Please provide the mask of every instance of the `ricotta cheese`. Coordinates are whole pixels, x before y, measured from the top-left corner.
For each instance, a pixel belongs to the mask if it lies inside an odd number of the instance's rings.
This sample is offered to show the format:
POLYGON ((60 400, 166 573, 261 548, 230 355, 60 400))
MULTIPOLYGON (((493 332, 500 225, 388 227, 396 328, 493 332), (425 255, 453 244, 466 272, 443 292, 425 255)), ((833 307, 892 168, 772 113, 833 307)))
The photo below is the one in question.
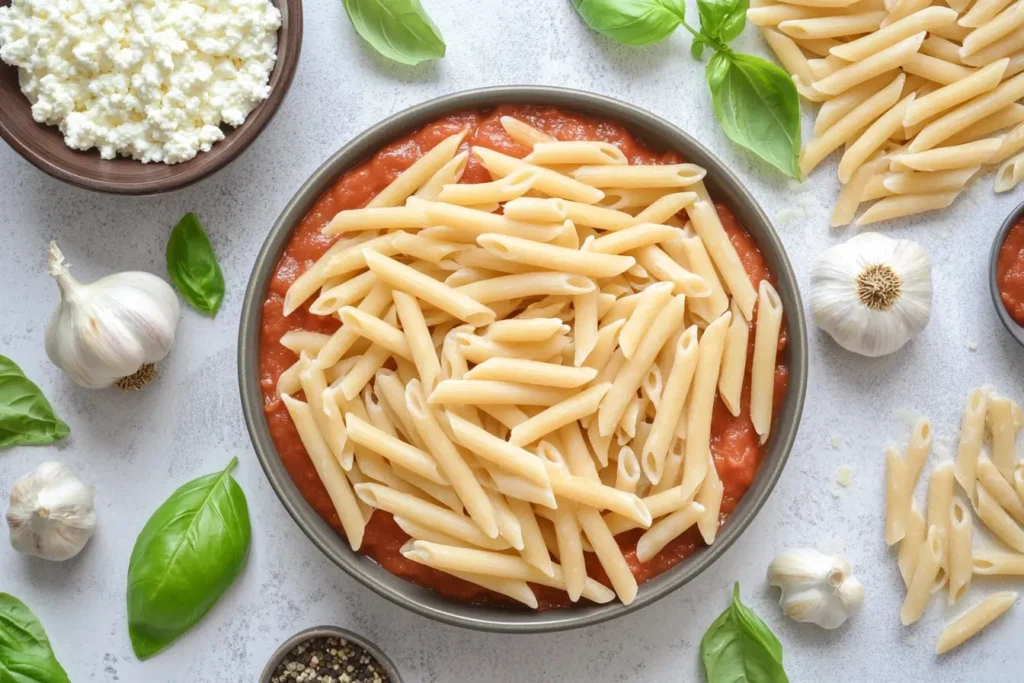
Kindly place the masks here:
POLYGON ((0 60, 19 68, 21 90, 31 103, 34 120, 59 127, 69 148, 84 150, 97 148, 105 160, 120 154, 146 162, 179 163, 190 159, 225 137, 221 125, 239 126, 257 104, 269 96, 269 77, 275 63, 281 12, 268 0, 13 0, 11 7, 0 8, 0 60))

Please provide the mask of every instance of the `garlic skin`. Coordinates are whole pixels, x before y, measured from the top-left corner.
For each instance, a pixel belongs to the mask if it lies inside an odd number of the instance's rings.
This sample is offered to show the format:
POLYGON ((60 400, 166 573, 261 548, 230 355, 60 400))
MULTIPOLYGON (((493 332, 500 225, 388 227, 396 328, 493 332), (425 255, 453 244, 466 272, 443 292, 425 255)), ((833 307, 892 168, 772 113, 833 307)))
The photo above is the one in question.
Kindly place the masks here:
POLYGON ((877 357, 895 352, 924 329, 930 318, 932 291, 930 260, 924 248, 910 240, 890 238, 876 233, 866 232, 822 253, 812 270, 810 307, 814 323, 829 333, 836 342, 845 349, 869 357, 877 357))
POLYGON ((844 559, 823 554, 813 549, 799 549, 780 554, 769 565, 766 578, 771 585, 781 588, 780 605, 786 615, 800 622, 810 622, 826 629, 836 629, 863 606, 864 587, 853 575, 851 566, 844 559))
POLYGON ((139 371, 143 366, 162 360, 172 348, 180 312, 178 300, 171 286, 153 274, 141 272, 125 272, 106 276, 90 284, 82 284, 72 277, 56 242, 51 242, 48 255, 48 271, 57 281, 61 294, 61 300, 46 328, 46 352, 52 362, 66 372, 76 384, 89 388, 104 388, 139 371))
POLYGON ((54 561, 64 561, 77 555, 94 534, 98 522, 93 509, 94 501, 93 490, 81 482, 72 471, 59 462, 45 462, 34 471, 17 480, 10 494, 10 504, 6 516, 10 531, 11 544, 18 552, 54 561))

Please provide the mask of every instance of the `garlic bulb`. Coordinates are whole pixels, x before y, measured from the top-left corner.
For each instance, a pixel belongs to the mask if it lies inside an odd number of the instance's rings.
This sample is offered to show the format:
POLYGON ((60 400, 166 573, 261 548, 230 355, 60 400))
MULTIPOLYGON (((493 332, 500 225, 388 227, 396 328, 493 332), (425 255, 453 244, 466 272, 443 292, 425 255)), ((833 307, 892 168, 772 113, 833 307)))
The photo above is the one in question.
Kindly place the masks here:
POLYGON ((812 549, 801 549, 780 554, 769 565, 767 577, 770 584, 781 588, 780 604, 785 614, 798 622, 810 622, 826 629, 834 629, 841 625, 861 607, 864 597, 864 587, 853 575, 849 563, 840 558, 829 556, 812 549))
POLYGON ((38 556, 48 560, 61 561, 69 559, 78 554, 93 535, 97 524, 93 508, 93 490, 81 482, 70 469, 58 462, 45 462, 35 470, 16 481, 10 495, 10 505, 6 516, 10 531, 11 545, 20 553, 38 556))
POLYGON ((828 333, 845 349, 871 358, 895 352, 925 328, 930 316, 932 289, 929 256, 922 246, 912 241, 892 238, 870 232, 860 234, 846 242, 822 253, 812 271, 810 306, 814 322, 828 333))
POLYGON ((171 286, 153 274, 141 272, 124 272, 104 277, 90 284, 82 284, 72 277, 56 242, 51 242, 48 255, 48 271, 57 281, 61 294, 61 300, 46 329, 46 351, 51 361, 66 372, 76 384, 90 388, 102 388, 117 383, 124 388, 140 388, 139 378, 146 380, 153 375, 150 365, 165 358, 173 343, 180 310, 178 300, 171 286))

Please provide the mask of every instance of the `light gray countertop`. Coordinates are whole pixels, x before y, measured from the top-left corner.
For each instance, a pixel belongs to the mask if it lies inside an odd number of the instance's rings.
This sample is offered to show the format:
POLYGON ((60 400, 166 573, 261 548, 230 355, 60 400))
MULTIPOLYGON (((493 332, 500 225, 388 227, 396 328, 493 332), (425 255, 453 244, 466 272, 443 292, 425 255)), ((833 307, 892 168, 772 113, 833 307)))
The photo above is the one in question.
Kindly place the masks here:
MULTIPOLYGON (((707 145, 744 179, 766 210, 776 221, 806 296, 815 255, 854 233, 829 229, 827 217, 838 188, 833 157, 801 185, 786 180, 728 142, 713 120, 702 67, 689 57, 689 38, 682 30, 660 45, 628 49, 586 30, 565 0, 428 0, 424 2, 449 44, 446 59, 413 69, 390 64, 368 51, 354 35, 338 0, 306 0, 304 50, 291 92, 265 133, 232 166, 191 188, 161 197, 137 199, 92 194, 51 180, 0 144, 0 353, 12 357, 43 389, 73 432, 61 445, 0 451, 0 490, 46 459, 61 459, 97 488, 99 531, 81 556, 62 565, 26 558, 0 543, 0 589, 22 598, 40 617, 73 681, 252 683, 277 644, 301 628, 322 623, 348 626, 381 645, 410 682, 701 681, 697 647, 706 628, 728 603, 732 581, 784 644, 784 660, 791 681, 1020 681, 1020 631, 1024 626, 1024 609, 1019 605, 981 637, 940 660, 932 653, 941 626, 958 611, 934 602, 918 625, 904 629, 898 620, 903 591, 893 554, 884 546, 882 525, 884 445, 907 438, 907 415, 930 414, 942 454, 954 443, 960 410, 969 388, 990 382, 1021 401, 1023 352, 1000 327, 988 295, 986 272, 991 237, 1020 194, 993 195, 990 176, 974 186, 946 212, 881 226, 884 233, 919 240, 933 256, 935 293, 931 324, 917 340, 891 356, 871 361, 842 351, 821 331, 810 329, 810 382, 799 438, 778 487, 744 536, 704 575, 652 607, 600 626, 565 633, 515 637, 471 632, 430 622, 375 596, 326 560, 288 517, 258 466, 242 420, 236 377, 236 337, 242 296, 256 252, 274 220, 297 188, 327 157, 359 132, 394 112, 444 93, 496 84, 549 84, 599 92, 639 105, 679 125, 707 145), (134 268, 166 275, 163 250, 171 227, 189 210, 200 214, 220 259, 229 290, 215 321, 184 308, 176 345, 154 385, 137 394, 79 389, 48 362, 42 333, 58 292, 43 268, 46 243, 56 236, 81 280, 134 268), (163 654, 143 664, 132 655, 126 630, 125 577, 133 541, 153 509, 184 481, 222 468, 233 455, 242 461, 234 473, 247 494, 254 530, 252 552, 242 576, 203 622, 163 654), (766 565, 778 551, 802 545, 844 553, 867 588, 865 609, 843 628, 830 633, 786 620, 763 582, 766 565), (840 465, 854 468, 848 489, 835 483, 840 465)), ((737 48, 764 55, 765 47, 749 27, 737 48)), ((980 580, 965 600, 970 605, 999 583, 980 580)))

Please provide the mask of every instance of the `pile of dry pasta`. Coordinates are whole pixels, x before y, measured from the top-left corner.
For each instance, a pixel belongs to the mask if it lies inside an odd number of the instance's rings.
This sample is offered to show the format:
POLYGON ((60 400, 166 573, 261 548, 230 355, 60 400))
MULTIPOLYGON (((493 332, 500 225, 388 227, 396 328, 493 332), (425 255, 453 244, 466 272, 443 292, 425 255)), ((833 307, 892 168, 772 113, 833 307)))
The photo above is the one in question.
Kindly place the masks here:
POLYGON ((1024 0, 946 0, 945 5, 932 5, 931 0, 781 0, 780 5, 768 0, 748 10, 748 19, 759 27, 782 64, 793 76, 801 97, 820 104, 812 138, 804 147, 800 161, 801 172, 808 174, 828 155, 845 145, 837 174, 844 185, 832 213, 832 226, 850 224, 862 203, 875 201, 856 221, 858 225, 949 207, 971 179, 998 165, 994 190, 1001 192, 1014 188, 1024 176, 1024 106, 1018 103, 1024 91, 1024 0))
POLYGON ((372 509, 387 510, 410 538, 404 556, 537 608, 529 582, 565 589, 572 600, 632 602, 639 587, 613 536, 629 529, 646 529, 637 546, 637 559, 645 562, 694 524, 708 544, 716 537, 723 491, 710 451, 711 412, 718 393, 734 416, 740 411, 751 321, 755 321, 749 414, 763 443, 769 436, 782 304, 769 282, 753 286, 702 183, 705 170, 692 164, 630 166, 619 148, 603 142, 560 142, 514 118, 501 120, 511 138, 533 149, 523 161, 479 146, 459 153, 465 133, 453 135, 430 150, 363 208, 338 212, 323 233, 341 238, 291 285, 284 300, 287 315, 312 297, 311 314, 339 317, 342 326, 331 336, 292 330, 280 340, 301 359, 281 375, 277 389, 330 496, 352 549, 359 549, 372 509), (478 184, 457 184, 472 152, 495 180, 478 184), (587 575, 583 550, 594 551, 615 592, 587 575), (537 517, 553 521, 554 535, 542 533, 537 517), (597 205, 614 194, 615 208, 597 205))
MULTIPOLYGON (((1015 439, 1024 424, 1024 414, 1016 403, 980 388, 970 392, 963 416, 956 461, 941 463, 933 469, 928 479, 926 515, 922 513, 913 500, 913 491, 925 465, 932 443, 931 423, 926 417, 916 424, 904 456, 891 447, 887 454, 885 542, 890 546, 899 543, 898 566, 908 592, 900 614, 904 626, 915 622, 923 615, 931 595, 948 586, 948 605, 956 604, 968 591, 973 574, 1024 576, 1024 466, 1016 460, 1015 439), (967 505, 953 494, 957 483, 985 528, 1014 552, 973 549, 973 517, 967 505), (990 458, 982 453, 987 428, 990 438, 990 458)), ((1018 597, 1016 591, 991 594, 948 625, 941 633, 936 650, 939 655, 962 644, 1006 611, 1018 597)))

